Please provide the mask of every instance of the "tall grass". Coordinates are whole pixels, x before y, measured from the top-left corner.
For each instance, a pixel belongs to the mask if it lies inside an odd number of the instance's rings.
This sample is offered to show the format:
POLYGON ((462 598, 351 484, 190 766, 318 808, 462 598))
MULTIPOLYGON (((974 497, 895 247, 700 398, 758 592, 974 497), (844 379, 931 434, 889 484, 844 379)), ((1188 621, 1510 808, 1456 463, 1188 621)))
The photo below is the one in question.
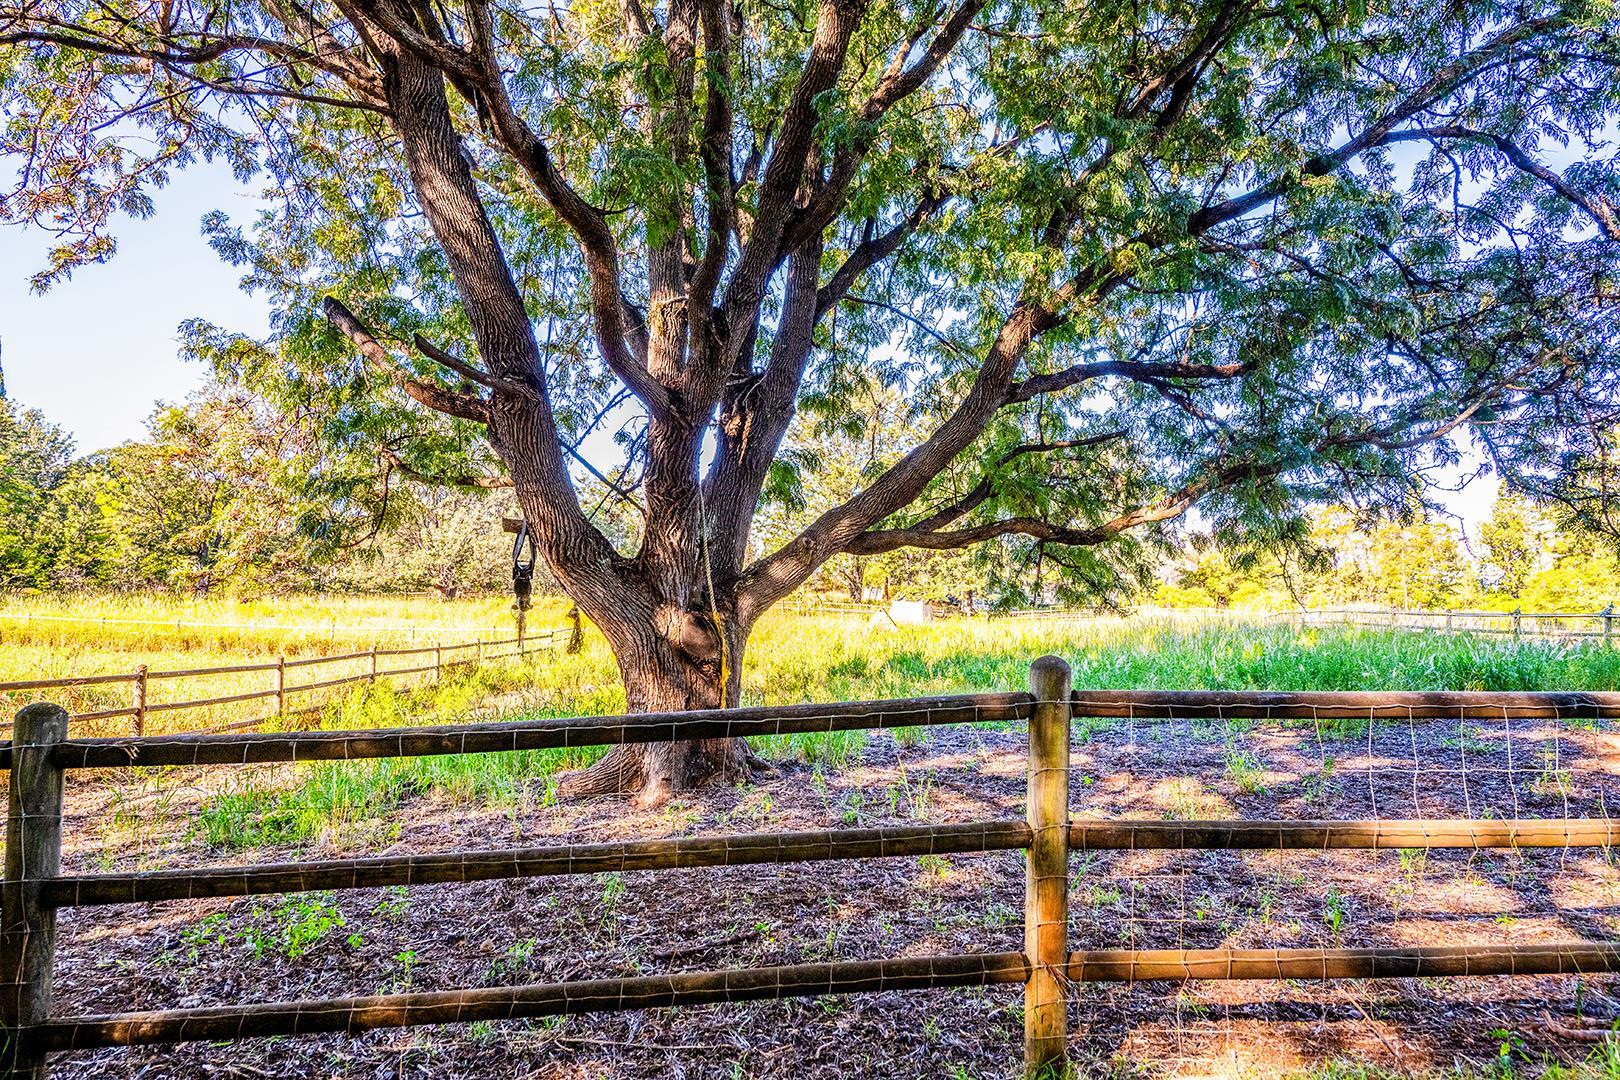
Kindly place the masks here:
MULTIPOLYGON (((142 663, 153 671, 189 670, 334 655, 370 649, 508 639, 516 633, 509 601, 496 597, 442 601, 425 597, 298 596, 250 601, 131 594, 6 597, 0 600, 0 682, 133 672, 142 663)), ((149 703, 211 698, 272 689, 275 672, 249 672, 155 681, 149 687, 149 703)), ((8 713, 45 695, 77 714, 132 705, 132 688, 123 682, 97 686, 0 693, 0 710, 8 713)), ((182 730, 264 715, 271 710, 265 701, 202 713, 154 714, 153 730, 182 730)), ((566 601, 543 597, 530 614, 529 626, 536 631, 565 625, 566 601)), ((360 660, 344 665, 295 672, 294 684, 365 673, 368 661, 360 660)), ((432 662, 432 655, 385 660, 383 667, 410 667, 432 662)), ((111 721, 107 734, 126 732, 128 720, 111 721)))
MULTIPOLYGON (((877 629, 846 618, 773 616, 757 629, 744 669, 744 703, 784 704, 1023 688, 1030 659, 1049 651, 1069 659, 1081 688, 1340 690, 1512 690, 1620 688, 1620 652, 1594 644, 1489 640, 1381 630, 1295 630, 1277 626, 1039 625, 963 620, 913 627, 877 629)), ((197 835, 214 845, 233 847, 390 839, 379 823, 409 797, 495 806, 542 805, 553 797, 556 772, 593 761, 596 751, 543 752, 310 765, 274 789, 238 788, 212 796, 198 818, 197 835)), ((519 688, 504 673, 475 676, 417 696, 382 688, 359 690, 322 720, 329 726, 378 727, 453 719, 482 704, 485 713, 517 718, 613 713, 625 707, 616 668, 606 647, 596 637, 580 655, 559 658, 536 671, 544 685, 519 688)), ((859 759, 867 744, 867 732, 836 732, 756 740, 760 752, 834 769, 859 759)))
MULTIPOLYGON (((1595 643, 1577 644, 1351 628, 1304 629, 1243 623, 1171 624, 1120 619, 1059 624, 966 618, 898 628, 884 620, 779 612, 757 625, 744 660, 743 704, 786 704, 1022 689, 1033 657, 1052 652, 1069 660, 1080 688, 1335 690, 1515 690, 1620 688, 1620 652, 1595 643)), ((141 661, 156 667, 207 666, 360 649, 416 632, 419 640, 452 640, 501 629, 509 614, 499 598, 444 602, 423 598, 305 598, 248 604, 124 597, 11 603, 0 610, 0 679, 128 670, 141 661), (108 625, 19 619, 27 613, 107 614, 108 625), (117 618, 178 621, 182 626, 125 626, 117 618), (258 623, 253 627, 197 628, 187 622, 258 623)), ((266 772, 207 794, 193 827, 198 839, 222 848, 387 841, 383 823, 407 799, 422 797, 497 807, 548 801, 558 770, 587 764, 596 751, 557 751, 308 765, 266 772)), ((581 653, 458 669, 437 687, 360 686, 323 710, 318 721, 324 727, 371 728, 478 718, 530 718, 617 713, 626 707, 616 664, 600 635, 588 634, 581 653)), ((759 739, 760 752, 832 769, 859 759, 868 742, 864 731, 759 739)), ((536 607, 532 627, 562 623, 565 603, 552 598, 536 607)), ((208 683, 208 694, 231 693, 227 678, 208 683)), ((262 687, 263 672, 242 676, 246 689, 262 687)), ((923 731, 885 737, 921 739, 923 731)))
POLYGON ((1316 690, 1515 690, 1620 688, 1620 651, 1597 644, 1503 639, 1381 629, 1329 628, 1298 630, 1281 625, 1236 623, 1176 624, 1122 620, 1061 624, 963 619, 899 628, 870 628, 858 621, 785 615, 769 616, 756 631, 745 665, 744 696, 749 702, 776 703, 1023 688, 1030 660, 1046 652, 1061 655, 1073 666, 1077 688, 1316 690))
MULTIPOLYGON (((366 846, 394 838, 382 820, 411 796, 426 796, 452 803, 510 807, 551 801, 557 772, 590 764, 604 749, 591 747, 493 754, 324 762, 225 779, 226 787, 207 794, 194 818, 191 835, 214 847, 237 849, 267 846, 298 846, 320 841, 339 847, 366 846)), ((329 730, 444 723, 497 716, 543 717, 620 711, 624 706, 622 688, 596 683, 606 649, 599 641, 575 655, 547 654, 541 662, 508 662, 465 669, 436 686, 406 691, 383 684, 359 686, 320 715, 319 727, 329 730)))

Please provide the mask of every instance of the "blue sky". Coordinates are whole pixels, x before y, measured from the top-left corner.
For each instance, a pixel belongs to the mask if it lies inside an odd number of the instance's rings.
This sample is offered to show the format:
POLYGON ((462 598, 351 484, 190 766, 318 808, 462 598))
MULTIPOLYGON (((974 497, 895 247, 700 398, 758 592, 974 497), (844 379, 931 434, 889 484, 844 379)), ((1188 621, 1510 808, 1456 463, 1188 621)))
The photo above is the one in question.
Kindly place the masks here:
POLYGON ((203 214, 218 207, 246 225, 259 206, 251 192, 237 185, 226 167, 214 165, 188 169, 155 193, 156 213, 146 220, 117 222, 118 252, 108 264, 84 267, 42 296, 30 292, 29 278, 46 264, 53 237, 39 230, 0 225, 0 346, 8 396, 24 405, 41 409, 50 420, 72 433, 81 452, 109 447, 143 434, 145 420, 159 401, 179 401, 203 382, 205 368, 177 357, 177 327, 186 318, 203 317, 230 329, 257 334, 266 330, 267 304, 239 290, 239 271, 225 263, 206 245, 199 228, 203 214))

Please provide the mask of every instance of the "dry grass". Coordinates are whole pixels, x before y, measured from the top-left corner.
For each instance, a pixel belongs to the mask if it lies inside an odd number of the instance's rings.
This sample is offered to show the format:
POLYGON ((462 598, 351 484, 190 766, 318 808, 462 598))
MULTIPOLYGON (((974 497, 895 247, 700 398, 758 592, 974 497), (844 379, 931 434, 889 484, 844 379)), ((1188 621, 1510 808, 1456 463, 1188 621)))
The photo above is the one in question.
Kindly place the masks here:
MULTIPOLYGON (((129 673, 144 664, 152 671, 192 670, 337 655, 366 650, 510 639, 516 632, 508 601, 498 598, 441 601, 419 597, 298 597, 241 601, 134 595, 8 598, 0 603, 0 682, 129 673)), ((275 671, 204 675, 151 681, 148 700, 151 704, 222 697, 274 688, 275 671)), ((53 699, 75 714, 131 706, 134 688, 125 682, 102 685, 0 693, 0 711, 9 712, 32 700, 53 699)), ((190 730, 273 713, 272 700, 212 709, 155 714, 149 731, 190 730)), ((368 659, 294 670, 290 685, 363 674, 369 670, 368 659)), ((536 631, 565 625, 566 602, 545 597, 530 614, 529 626, 536 631)), ((384 659, 382 671, 433 664, 429 655, 384 659)), ((86 733, 125 733, 130 721, 119 719, 77 730, 86 733)), ((293 708, 335 700, 331 695, 292 698, 293 708)), ((425 677, 417 676, 404 685, 421 686, 425 677)))

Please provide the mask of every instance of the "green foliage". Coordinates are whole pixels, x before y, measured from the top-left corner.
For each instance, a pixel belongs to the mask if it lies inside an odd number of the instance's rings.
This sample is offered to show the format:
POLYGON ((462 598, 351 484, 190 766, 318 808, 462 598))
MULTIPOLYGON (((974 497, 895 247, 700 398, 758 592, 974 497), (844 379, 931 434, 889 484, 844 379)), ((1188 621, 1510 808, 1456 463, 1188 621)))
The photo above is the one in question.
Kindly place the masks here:
MULTIPOLYGON (((216 211, 203 220, 210 241, 276 309, 263 342, 198 322, 184 327, 185 350, 288 414, 309 415, 333 466, 309 472, 329 540, 381 505, 378 450, 417 475, 493 477, 516 454, 532 509, 563 518, 576 510, 570 485, 533 482, 611 410, 622 384, 603 362, 637 336, 603 328, 623 318, 674 344, 649 370, 682 397, 715 362, 715 385, 748 386, 791 336, 785 268, 801 255, 825 296, 779 371, 806 372, 793 405, 804 419, 766 489, 786 515, 747 537, 755 487, 719 547, 760 556, 811 512, 878 489, 883 512, 839 540, 878 526, 947 534, 895 567, 823 544, 844 586, 941 597, 989 589, 1008 602, 1121 598, 1178 539, 1170 522, 1193 506, 1230 549, 1281 550, 1304 535, 1303 509, 1330 500, 1406 517, 1427 472, 1458 457, 1447 433, 1472 428, 1512 487, 1578 503, 1588 524, 1604 520, 1617 376, 1614 222, 1620 184, 1605 147, 1620 98, 1614 0, 1326 2, 1253 7, 1192 0, 1087 5, 1047 0, 969 5, 960 41, 946 33, 953 4, 736 5, 734 35, 630 17, 638 5, 453 9, 435 17, 433 50, 377 27, 357 49, 348 9, 205 1, 186 6, 0 2, 0 150, 19 165, 0 218, 51 227, 61 236, 38 287, 112 255, 118 218, 151 213, 151 192, 178 169, 213 158, 261 181, 270 206, 245 226, 216 211), (490 446, 479 423, 422 410, 403 382, 466 393, 472 382, 401 345, 420 335, 467 358, 503 344, 479 321, 500 290, 473 291, 469 263, 509 273, 534 339, 515 377, 546 390, 542 447, 490 446), (453 133, 440 155, 467 160, 500 250, 464 251, 471 213, 439 214, 446 191, 419 189, 389 56, 433 56, 453 133), (874 384, 905 406, 875 426, 882 444, 847 461, 811 453, 829 412, 860 413, 874 384), (381 377, 319 313, 325 296, 344 297, 396 358, 399 377, 381 377), (880 489, 874 472, 901 461, 953 417, 972 421, 939 441, 932 470, 880 489), (792 239, 755 250, 748 237, 773 198, 793 211, 792 239), (995 538, 977 564, 940 552, 995 538), (894 235, 880 261, 860 274, 873 242, 894 235), (810 51, 838 42, 824 73, 810 51)), ((652 445, 674 447, 645 479, 680 480, 680 497, 643 500, 651 514, 691 515, 704 429, 725 414, 747 427, 746 400, 703 391, 684 423, 698 442, 652 439, 644 416, 626 419, 614 448, 632 478, 652 445)), ((196 580, 234 557, 201 506, 189 505, 163 575, 196 580)), ((1414 607, 1458 588, 1455 562, 1368 586, 1414 607)), ((1386 538, 1389 566, 1444 546, 1421 520, 1386 538)), ((694 566, 701 527, 668 520, 694 566)), ((611 540, 636 547, 641 523, 611 540)), ((1238 602, 1194 583, 1189 595, 1238 602)))
MULTIPOLYGON (((183 930, 180 936, 189 962, 196 963, 204 952, 239 947, 251 953, 255 961, 274 954, 289 960, 299 960, 317 949, 329 938, 348 924, 333 892, 293 893, 265 902, 255 901, 247 918, 236 925, 227 912, 218 912, 183 930)), ((358 936, 350 936, 351 948, 359 944, 358 936)))
POLYGON ((1466 583, 1466 571, 1457 531, 1451 524, 1424 517, 1405 522, 1392 522, 1377 529, 1372 535, 1366 576, 1375 602, 1405 610, 1442 608, 1457 601, 1466 583))
POLYGON ((22 409, 0 391, 0 587, 39 587, 48 583, 67 538, 68 500, 63 498, 71 484, 72 441, 36 410, 22 409))
POLYGON ((1481 524, 1480 535, 1489 560, 1488 564, 1496 576, 1496 587, 1512 599, 1519 601, 1541 560, 1543 542, 1536 528, 1534 511, 1523 499, 1504 492, 1498 496, 1490 518, 1481 524))
POLYGON ((1620 560, 1611 542, 1567 518, 1561 524, 1518 497, 1504 495, 1479 527, 1484 558, 1476 559, 1452 524, 1416 512, 1408 519, 1362 521, 1340 507, 1323 508, 1312 515, 1310 530, 1295 547, 1277 554, 1243 547, 1231 552, 1215 538, 1199 535, 1187 554, 1167 565, 1151 595, 1155 603, 1171 607, 1282 609, 1298 606, 1328 608, 1349 604, 1423 610, 1465 609, 1594 612, 1620 599, 1620 560))

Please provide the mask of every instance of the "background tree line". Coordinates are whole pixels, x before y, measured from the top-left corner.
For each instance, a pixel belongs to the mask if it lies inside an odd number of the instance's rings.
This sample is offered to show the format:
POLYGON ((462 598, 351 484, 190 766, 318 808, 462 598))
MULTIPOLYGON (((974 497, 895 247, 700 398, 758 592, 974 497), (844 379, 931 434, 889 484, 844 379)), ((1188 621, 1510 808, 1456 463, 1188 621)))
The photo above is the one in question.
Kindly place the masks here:
POLYGON ((1267 608, 1363 605, 1422 610, 1474 608, 1535 611, 1593 611, 1620 600, 1620 561, 1610 543, 1513 494, 1501 494, 1470 537, 1453 521, 1418 506, 1404 519, 1367 520, 1342 507, 1320 507, 1312 516, 1307 542, 1289 555, 1225 548, 1208 534, 1194 534, 1185 553, 1170 564, 1152 593, 1153 601, 1173 607, 1267 608))
POLYGON ((502 518, 515 512, 508 493, 431 487, 415 483, 368 454, 336 447, 324 437, 314 414, 276 407, 241 387, 213 380, 183 404, 161 404, 148 419, 146 438, 80 455, 70 437, 40 412, 8 398, 0 381, 0 589, 160 589, 201 592, 436 590, 448 595, 471 588, 507 587, 511 538, 502 533, 502 518))

